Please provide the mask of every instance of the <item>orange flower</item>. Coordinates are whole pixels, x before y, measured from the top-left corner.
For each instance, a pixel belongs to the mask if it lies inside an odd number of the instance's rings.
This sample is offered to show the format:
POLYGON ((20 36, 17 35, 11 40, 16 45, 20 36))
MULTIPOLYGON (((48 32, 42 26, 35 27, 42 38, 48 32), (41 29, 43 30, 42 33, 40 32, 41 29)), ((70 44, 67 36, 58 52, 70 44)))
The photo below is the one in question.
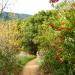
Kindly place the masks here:
POLYGON ((55 48, 56 46, 55 42, 54 44, 53 42, 52 47, 55 48))
POLYGON ((67 10, 66 8, 63 9, 65 13, 67 10))
POLYGON ((59 22, 60 25, 64 25, 66 21, 67 20, 64 20, 59 22))
POLYGON ((56 56, 57 60, 61 60, 59 59, 62 58, 61 53, 57 53, 57 58, 56 56))
POLYGON ((62 31, 64 28, 63 27, 59 27, 58 30, 58 31, 62 31))
POLYGON ((62 50, 62 48, 58 48, 58 50, 62 50))
POLYGON ((64 41, 63 40, 62 34, 61 34, 58 36, 60 41, 64 41))
POLYGON ((61 58, 58 60, 61 65, 63 63, 63 59, 61 58))
POLYGON ((61 58, 61 53, 58 53, 57 51, 57 57, 60 58, 61 58))
POLYGON ((66 28, 67 31, 71 31, 71 28, 69 27, 66 28))
POLYGON ((62 57, 60 53, 57 53, 57 59, 59 63, 63 63, 63 61, 62 57))
POLYGON ((62 48, 58 48, 57 51, 59 53, 63 52, 62 51, 62 48))
POLYGON ((52 23, 49 25, 53 28, 54 28, 54 24, 52 23))
POLYGON ((75 25, 75 21, 74 20, 73 25, 75 25))
POLYGON ((72 6, 75 7, 75 3, 73 3, 72 6))

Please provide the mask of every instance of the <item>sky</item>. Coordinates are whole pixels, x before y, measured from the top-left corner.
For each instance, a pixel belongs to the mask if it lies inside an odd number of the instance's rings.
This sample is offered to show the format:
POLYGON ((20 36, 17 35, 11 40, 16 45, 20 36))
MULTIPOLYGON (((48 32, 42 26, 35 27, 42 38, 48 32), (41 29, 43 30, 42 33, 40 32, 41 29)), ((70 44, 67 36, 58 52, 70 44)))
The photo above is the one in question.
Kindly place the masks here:
POLYGON ((14 1, 12 2, 11 3, 8 7, 9 8, 4 10, 6 11, 18 13, 20 13, 31 14, 32 15, 42 10, 48 10, 52 9, 52 7, 49 2, 49 0, 15 0, 17 1, 12 0, 14 1))

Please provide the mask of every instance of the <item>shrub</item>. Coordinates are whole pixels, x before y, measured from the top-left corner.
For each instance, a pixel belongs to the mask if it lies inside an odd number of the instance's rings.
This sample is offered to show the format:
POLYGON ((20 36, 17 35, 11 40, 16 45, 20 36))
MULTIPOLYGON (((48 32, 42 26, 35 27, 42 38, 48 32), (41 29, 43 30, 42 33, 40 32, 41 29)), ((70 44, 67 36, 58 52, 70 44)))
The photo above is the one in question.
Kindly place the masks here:
POLYGON ((51 47, 52 47, 45 56, 44 59, 44 61, 42 65, 45 72, 46 70, 48 74, 49 73, 51 72, 53 75, 74 75, 75 73, 75 68, 74 64, 75 66, 75 60, 74 62, 75 58, 75 38, 74 40, 75 36, 75 22, 74 24, 75 20, 75 17, 74 12, 75 14, 75 10, 74 8, 70 9, 71 8, 67 9, 66 8, 65 6, 65 8, 66 11, 64 11, 64 9, 60 9, 56 17, 54 14, 50 19, 52 20, 52 21, 49 26, 52 28, 55 33, 54 32, 54 36, 53 40, 54 39, 52 43, 51 42, 51 47))
POLYGON ((19 68, 20 68, 18 62, 17 63, 16 58, 15 54, 16 56, 15 52, 12 52, 8 50, 0 50, 0 75, 14 75, 12 74, 16 75, 17 75, 17 74, 19 71, 18 67, 19 68), (17 69, 18 69, 18 70, 17 71, 17 69))
POLYGON ((12 20, 8 21, 3 21, 3 19, 0 23, 0 75, 17 75, 18 74, 21 67, 20 68, 20 64, 16 61, 16 55, 19 51, 20 47, 20 42, 19 38, 20 34, 17 28, 17 24, 16 21, 12 20))

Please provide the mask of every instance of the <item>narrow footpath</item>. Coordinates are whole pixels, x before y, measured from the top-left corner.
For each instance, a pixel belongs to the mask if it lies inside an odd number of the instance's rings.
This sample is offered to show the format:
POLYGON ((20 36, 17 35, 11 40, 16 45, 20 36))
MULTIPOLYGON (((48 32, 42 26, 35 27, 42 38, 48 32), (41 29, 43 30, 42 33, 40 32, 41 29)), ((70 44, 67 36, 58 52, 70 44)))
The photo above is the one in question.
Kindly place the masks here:
POLYGON ((39 67, 38 62, 38 58, 32 60, 28 63, 27 63, 23 69, 22 73, 20 74, 23 75, 40 75, 39 72, 39 67))

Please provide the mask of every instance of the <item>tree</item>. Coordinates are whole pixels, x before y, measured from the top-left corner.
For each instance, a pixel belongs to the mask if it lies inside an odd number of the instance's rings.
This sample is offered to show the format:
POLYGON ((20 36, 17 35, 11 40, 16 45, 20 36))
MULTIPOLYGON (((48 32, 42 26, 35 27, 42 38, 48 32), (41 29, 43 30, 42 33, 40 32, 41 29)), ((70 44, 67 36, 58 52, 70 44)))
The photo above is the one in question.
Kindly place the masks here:
MULTIPOLYGON (((2 14, 4 10, 9 8, 13 3, 12 1, 14 0, 0 0, 0 14, 2 14)), ((15 1, 16 1, 17 0, 15 0, 15 1)))
POLYGON ((45 11, 47 12, 43 11, 39 12, 40 13, 33 15, 35 16, 32 16, 21 23, 22 28, 23 32, 22 36, 23 34, 22 39, 22 44, 23 48, 33 54, 37 54, 35 53, 39 50, 48 50, 48 46, 50 49, 49 45, 50 43, 49 39, 51 36, 49 35, 53 35, 49 33, 53 32, 48 28, 48 24, 49 26, 50 22, 49 23, 50 19, 49 19, 52 15, 56 15, 56 13, 53 9, 53 11, 45 11))
POLYGON ((4 0, 1 0, 0 3, 0 9, 1 13, 2 13, 4 9, 5 9, 7 5, 9 0, 7 0, 4 4, 4 0))

